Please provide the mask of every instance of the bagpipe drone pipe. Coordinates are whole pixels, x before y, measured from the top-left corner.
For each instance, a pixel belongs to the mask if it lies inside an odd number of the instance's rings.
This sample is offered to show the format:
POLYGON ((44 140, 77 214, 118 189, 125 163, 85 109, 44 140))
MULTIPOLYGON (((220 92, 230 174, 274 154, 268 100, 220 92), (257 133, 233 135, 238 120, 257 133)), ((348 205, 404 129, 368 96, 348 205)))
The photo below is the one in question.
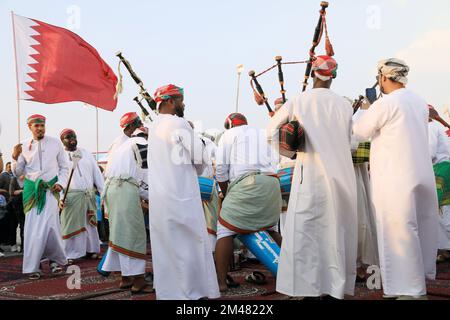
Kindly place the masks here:
MULTIPOLYGON (((273 110, 269 103, 266 95, 258 79, 262 75, 276 68, 278 69, 278 81, 281 89, 280 92, 284 103, 286 103, 286 93, 284 76, 282 66, 289 64, 300 64, 307 63, 303 85, 303 91, 306 90, 311 73, 312 65, 316 58, 315 50, 320 43, 325 32, 325 49, 328 56, 334 56, 334 51, 328 35, 328 30, 326 20, 326 10, 329 6, 328 2, 323 1, 320 5, 321 7, 319 21, 316 27, 313 39, 313 44, 309 51, 309 59, 304 61, 292 62, 282 62, 282 56, 275 56, 276 64, 262 72, 258 74, 253 70, 248 73, 251 78, 250 82, 257 105, 266 105, 270 117, 273 117, 276 111, 273 110)), ((305 140, 304 130, 297 119, 290 119, 292 120, 285 124, 279 129, 279 148, 280 154, 291 159, 295 159, 297 152, 303 148, 305 140)))
POLYGON ((122 80, 122 76, 120 70, 120 65, 123 64, 126 68, 130 74, 132 78, 139 87, 140 91, 139 93, 142 98, 136 97, 133 99, 138 105, 142 112, 144 116, 149 118, 151 120, 150 114, 148 110, 142 105, 142 100, 146 101, 150 109, 156 114, 157 110, 157 104, 145 88, 143 82, 140 77, 136 74, 131 65, 129 61, 124 58, 122 52, 118 51, 116 55, 120 60, 118 69, 120 82, 121 84, 122 80))

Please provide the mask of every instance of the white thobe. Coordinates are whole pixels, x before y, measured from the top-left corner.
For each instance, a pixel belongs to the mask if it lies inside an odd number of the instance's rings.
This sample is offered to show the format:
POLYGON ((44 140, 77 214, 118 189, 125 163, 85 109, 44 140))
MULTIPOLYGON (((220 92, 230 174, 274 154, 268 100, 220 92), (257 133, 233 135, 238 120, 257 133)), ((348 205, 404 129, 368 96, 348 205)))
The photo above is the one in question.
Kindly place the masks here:
POLYGON ((214 164, 216 159, 217 147, 211 140, 205 137, 202 137, 202 139, 205 143, 203 158, 205 164, 205 168, 201 174, 200 177, 205 177, 210 179, 214 178, 215 173, 214 170, 214 164))
MULTIPOLYGON (((358 240, 357 263, 357 267, 379 265, 376 231, 375 210, 372 200, 372 192, 370 183, 370 179, 368 167, 368 163, 354 164, 357 189, 357 203, 358 225, 358 240)), ((365 141, 359 141, 352 135, 352 153, 355 153, 360 143, 365 141)))
POLYGON ((125 142, 131 138, 129 137, 123 133, 121 133, 121 135, 116 138, 111 145, 108 150, 107 157, 107 162, 105 170, 105 177, 107 176, 109 169, 109 164, 116 150, 125 142))
MULTIPOLYGON (((79 161, 75 169, 69 189, 76 190, 81 190, 88 191, 94 189, 94 185, 100 194, 103 192, 104 183, 104 179, 92 153, 82 148, 77 148, 81 153, 82 158, 79 161)), ((85 212, 79 214, 84 214, 86 217, 86 231, 63 241, 64 248, 68 259, 77 259, 86 255, 86 253, 100 253, 100 244, 101 244, 97 228, 89 223, 87 215, 85 212)), ((73 167, 72 158, 73 152, 66 151, 68 154, 71 168, 73 167)))
POLYGON ((281 293, 291 296, 319 296, 326 293, 341 300, 345 294, 354 295, 356 271, 357 236, 356 187, 354 170, 352 164, 350 140, 352 113, 351 105, 343 98, 328 89, 312 89, 288 101, 272 118, 267 133, 273 145, 277 147, 278 137, 278 127, 296 118, 306 132, 305 152, 298 153, 293 179, 280 256, 276 290, 281 293))
MULTIPOLYGON (((40 268, 40 260, 47 258, 64 266, 67 262, 63 247, 60 226, 58 202, 49 189, 46 194, 46 202, 43 210, 38 216, 36 207, 32 209, 27 213, 25 218, 24 239, 23 273, 31 273, 38 272, 40 268)), ((66 153, 60 140, 46 135, 43 139, 36 141, 31 138, 22 142, 22 152, 17 161, 13 161, 12 168, 14 175, 18 177, 24 174, 27 180, 35 181, 40 178, 47 182, 51 180, 56 176, 59 177, 57 183, 66 189, 69 172, 69 161, 66 153)))
POLYGON ((203 149, 203 143, 195 134, 187 121, 172 115, 160 114, 154 122, 150 124, 148 157, 149 169, 149 200, 151 216, 150 223, 150 229, 154 275, 154 283, 157 299, 198 299, 203 297, 216 298, 220 296, 215 268, 202 206, 198 181, 198 175, 205 169, 202 163, 203 149))
MULTIPOLYGON (((210 139, 205 137, 201 137, 201 138, 205 144, 203 155, 203 160, 205 165, 205 169, 203 171, 200 176, 210 179, 214 179, 215 173, 214 169, 216 157, 217 150, 217 146, 210 139)), ((210 240, 210 244, 213 252, 215 252, 215 248, 217 240, 217 235, 215 234, 207 233, 210 240)))
POLYGON ((275 174, 278 154, 274 152, 267 142, 264 130, 247 125, 243 125, 227 130, 223 135, 220 140, 217 152, 217 165, 216 174, 218 182, 232 182, 238 178, 250 172, 259 172, 269 174, 275 174))
MULTIPOLYGON (((136 144, 144 145, 148 143, 145 139, 138 137, 129 138, 121 142, 120 146, 116 147, 108 163, 108 167, 109 169, 105 176, 106 179, 116 177, 130 177, 135 179, 140 186, 139 191, 141 195, 144 177, 142 170, 139 166, 136 158, 137 154, 136 144)), ((140 259, 128 256, 118 252, 110 248, 108 248, 102 270, 107 272, 120 271, 122 276, 135 276, 145 274, 146 261, 144 259, 140 259)))
MULTIPOLYGON (((283 156, 280 155, 280 160, 278 166, 278 171, 283 169, 290 168, 294 168, 297 160, 293 160, 287 157, 283 156)), ((284 225, 286 221, 286 217, 287 215, 287 209, 283 209, 282 211, 280 214, 280 222, 279 227, 280 227, 279 231, 282 236, 284 233, 284 225)), ((283 200, 283 208, 285 205, 285 200, 283 200)))
POLYGON ((372 138, 370 163, 373 198, 375 209, 379 255, 383 287, 385 295, 398 295, 417 296, 426 294, 425 278, 434 279, 436 272, 436 259, 438 239, 438 221, 437 214, 438 206, 435 180, 428 147, 428 108, 426 102, 407 89, 399 89, 377 101, 366 111, 360 110, 359 119, 353 124, 353 130, 358 139, 366 140, 372 138))
MULTIPOLYGON (((448 141, 449 139, 442 126, 435 121, 431 121, 429 124, 429 139, 430 155, 434 165, 435 164, 445 161, 450 161, 450 149, 448 146, 448 141)), ((442 250, 450 250, 450 206, 445 206, 440 209, 442 214, 439 217, 439 243, 438 248, 442 250)))

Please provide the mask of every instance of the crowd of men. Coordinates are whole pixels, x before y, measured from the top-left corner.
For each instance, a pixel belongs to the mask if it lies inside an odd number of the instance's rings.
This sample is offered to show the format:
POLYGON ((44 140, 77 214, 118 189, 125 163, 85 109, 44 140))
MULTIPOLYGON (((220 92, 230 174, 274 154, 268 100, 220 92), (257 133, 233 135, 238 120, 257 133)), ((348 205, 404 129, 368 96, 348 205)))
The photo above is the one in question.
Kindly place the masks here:
POLYGON ((309 299, 343 298, 354 294, 355 282, 367 280, 366 268, 371 265, 380 265, 384 299, 426 299, 426 279, 436 278, 436 261, 446 261, 450 247, 450 193, 447 186, 449 182, 450 154, 442 127, 430 118, 432 108, 420 97, 406 88, 409 67, 402 60, 390 59, 379 62, 377 80, 383 96, 371 105, 367 102, 355 115, 350 101, 330 89, 337 70, 337 62, 329 56, 319 56, 313 63, 314 88, 282 103, 278 98, 276 111, 264 131, 250 125, 243 114, 235 113, 226 118, 224 133, 214 139, 199 135, 184 117, 184 90, 174 85, 163 86, 154 93, 158 114, 152 121, 140 119, 134 111, 124 115, 119 123, 124 132, 110 146, 105 172, 101 172, 91 153, 78 146, 76 131, 63 129, 58 139, 45 135, 46 118, 40 115, 30 116, 27 121, 32 137, 14 147, 10 176, 23 191, 23 211, 25 215, 23 249, 23 272, 33 279, 41 278, 41 262, 48 260, 52 274, 62 273, 62 267, 84 257, 100 259, 100 241, 96 226, 99 201, 109 222, 109 245, 101 265, 101 271, 121 273, 120 288, 136 294, 156 292, 157 299, 215 299, 237 284, 229 275, 235 236, 266 230, 281 248, 275 290, 288 296, 309 299), (294 120, 299 122, 304 131, 304 144, 293 159, 280 156, 280 127, 294 120), (278 171, 291 167, 294 173, 289 198, 281 193, 278 171), (150 231, 153 283, 145 277, 148 247, 146 223, 150 231), (200 190, 199 176, 212 183, 210 199, 204 199, 200 190), (370 141, 370 171, 368 158, 358 161, 358 152, 367 152, 370 141))

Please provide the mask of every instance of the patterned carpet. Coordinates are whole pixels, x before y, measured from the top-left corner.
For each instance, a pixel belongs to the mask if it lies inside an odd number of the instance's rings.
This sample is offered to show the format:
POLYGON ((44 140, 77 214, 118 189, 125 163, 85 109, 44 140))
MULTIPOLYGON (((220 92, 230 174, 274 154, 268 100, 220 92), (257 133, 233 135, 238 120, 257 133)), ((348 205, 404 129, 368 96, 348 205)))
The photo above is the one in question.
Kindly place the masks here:
MULTIPOLYGON (((155 294, 141 295, 131 295, 130 291, 126 291, 118 289, 120 278, 119 274, 113 274, 107 278, 101 276, 95 271, 98 261, 88 260, 80 260, 75 263, 81 270, 81 289, 68 289, 67 282, 71 280, 69 274, 54 276, 49 275, 48 267, 44 267, 44 274, 40 280, 32 281, 21 273, 22 257, 17 257, 0 258, 0 300, 125 300, 155 300, 155 294)), ((239 269, 230 273, 235 281, 241 284, 239 288, 231 289, 220 299, 225 300, 286 300, 290 298, 275 292, 275 280, 262 265, 253 262, 244 262, 239 269), (268 281, 267 285, 258 285, 247 283, 244 276, 255 270, 263 272, 266 276, 268 281)), ((438 265, 438 275, 436 281, 430 281, 427 286, 430 300, 450 300, 450 262, 438 265)), ((354 297, 346 297, 350 300, 380 300, 382 296, 381 290, 368 290, 365 284, 357 283, 354 297)), ((147 271, 151 271, 150 255, 147 265, 147 271)))

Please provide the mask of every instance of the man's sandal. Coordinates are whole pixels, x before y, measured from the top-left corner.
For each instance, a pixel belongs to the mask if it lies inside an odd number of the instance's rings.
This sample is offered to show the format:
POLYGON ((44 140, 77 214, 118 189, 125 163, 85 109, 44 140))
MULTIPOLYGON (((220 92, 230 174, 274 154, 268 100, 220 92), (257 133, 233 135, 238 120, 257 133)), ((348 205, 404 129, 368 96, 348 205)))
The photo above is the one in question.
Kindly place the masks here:
POLYGON ((41 274, 38 272, 34 273, 32 273, 29 277, 30 280, 39 280, 41 278, 41 274))
POLYGON ((133 287, 131 289, 131 293, 132 295, 145 294, 150 294, 155 292, 154 288, 151 285, 147 284, 142 287, 143 288, 137 289, 133 287))
POLYGON ((249 274, 245 277, 245 281, 249 283, 260 285, 264 285, 267 284, 266 278, 264 274, 258 271, 255 271, 250 274, 249 274))
POLYGON ((51 273, 55 275, 60 274, 63 272, 62 268, 55 263, 51 263, 53 264, 50 264, 50 267, 51 273))
POLYGON ((121 282, 119 286, 119 289, 126 290, 128 290, 132 288, 133 286, 133 284, 132 283, 126 284, 125 284, 121 282))

